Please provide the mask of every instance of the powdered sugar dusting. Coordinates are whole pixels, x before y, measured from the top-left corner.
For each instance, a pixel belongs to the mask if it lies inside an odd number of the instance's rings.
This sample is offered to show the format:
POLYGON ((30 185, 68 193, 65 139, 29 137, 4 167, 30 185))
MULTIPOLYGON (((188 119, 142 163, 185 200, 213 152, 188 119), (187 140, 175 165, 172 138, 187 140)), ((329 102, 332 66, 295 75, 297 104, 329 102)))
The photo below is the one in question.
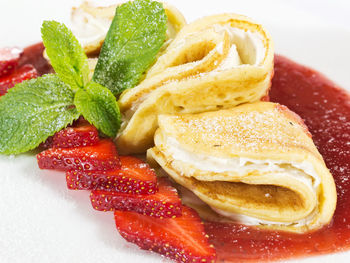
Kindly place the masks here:
POLYGON ((304 132, 299 124, 290 120, 280 113, 274 106, 265 111, 257 110, 251 110, 247 112, 241 112, 237 114, 237 111, 233 112, 227 110, 216 113, 204 114, 197 118, 195 117, 187 119, 184 117, 178 117, 176 125, 179 125, 179 131, 186 140, 186 133, 191 132, 191 142, 196 143, 199 141, 207 145, 220 149, 224 147, 228 148, 232 147, 252 152, 258 152, 269 149, 274 145, 281 151, 287 151, 291 145, 303 145, 305 142, 305 136, 299 136, 304 132))

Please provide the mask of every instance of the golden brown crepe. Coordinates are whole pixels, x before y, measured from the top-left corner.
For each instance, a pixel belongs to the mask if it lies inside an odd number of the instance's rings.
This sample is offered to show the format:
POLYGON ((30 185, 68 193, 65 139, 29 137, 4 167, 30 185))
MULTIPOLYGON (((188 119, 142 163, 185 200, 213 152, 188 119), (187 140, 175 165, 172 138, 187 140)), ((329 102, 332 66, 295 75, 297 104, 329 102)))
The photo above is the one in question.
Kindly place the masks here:
POLYGON ((233 14, 221 14, 203 18, 183 27, 176 37, 171 43, 165 52, 148 72, 145 79, 135 88, 127 90, 121 95, 119 103, 123 116, 124 123, 117 139, 117 145, 122 153, 140 153, 144 152, 153 145, 153 135, 158 126, 157 119, 158 114, 187 113, 196 113, 232 107, 244 103, 257 101, 267 94, 273 73, 273 43, 268 33, 263 27, 244 16, 233 14))
POLYGON ((170 115, 159 115, 159 127, 155 135, 155 147, 148 151, 148 156, 158 162, 163 169, 178 183, 192 191, 196 195, 218 213, 233 220, 252 225, 258 225, 273 229, 301 232, 318 229, 331 221, 336 205, 336 192, 333 178, 316 148, 306 127, 298 116, 279 104, 265 102, 249 103, 230 109, 198 114, 170 115))

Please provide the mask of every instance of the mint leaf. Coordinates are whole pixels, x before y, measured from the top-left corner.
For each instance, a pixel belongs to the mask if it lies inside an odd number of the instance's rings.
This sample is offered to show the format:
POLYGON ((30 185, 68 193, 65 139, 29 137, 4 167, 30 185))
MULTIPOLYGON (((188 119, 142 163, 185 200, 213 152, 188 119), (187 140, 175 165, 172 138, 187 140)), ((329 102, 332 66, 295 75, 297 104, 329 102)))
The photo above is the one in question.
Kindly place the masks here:
POLYGON ((70 30, 63 24, 53 21, 44 21, 41 30, 43 42, 46 48, 46 52, 55 71, 63 82, 67 84, 75 91, 84 86, 88 81, 89 70, 87 57, 78 41, 70 30))
POLYGON ((136 0, 121 5, 117 8, 116 13, 102 47, 98 62, 94 73, 93 80, 110 89, 116 95, 126 89, 134 87, 139 81, 142 75, 154 61, 158 52, 166 39, 167 17, 161 3, 148 0, 136 0))
POLYGON ((7 154, 18 154, 33 149, 49 137, 66 126, 79 117, 79 114, 73 106, 74 95, 71 89, 55 75, 46 75, 42 77, 23 82, 10 89, 6 95, 0 98, 0 153, 7 154))
POLYGON ((87 58, 81 46, 70 30, 63 24, 53 21, 44 21, 42 28, 42 32, 43 40, 52 64, 60 79, 70 86, 75 94, 74 96, 74 104, 78 112, 105 134, 109 136, 115 136, 120 126, 120 111, 114 95, 106 88, 97 83, 88 81, 89 68, 87 58))
POLYGON ((77 109, 84 117, 87 120, 106 135, 110 137, 115 137, 120 126, 121 117, 118 105, 116 100, 114 96, 111 91, 97 83, 92 81, 87 85, 85 90, 78 90, 75 95, 74 104, 76 105, 77 109))

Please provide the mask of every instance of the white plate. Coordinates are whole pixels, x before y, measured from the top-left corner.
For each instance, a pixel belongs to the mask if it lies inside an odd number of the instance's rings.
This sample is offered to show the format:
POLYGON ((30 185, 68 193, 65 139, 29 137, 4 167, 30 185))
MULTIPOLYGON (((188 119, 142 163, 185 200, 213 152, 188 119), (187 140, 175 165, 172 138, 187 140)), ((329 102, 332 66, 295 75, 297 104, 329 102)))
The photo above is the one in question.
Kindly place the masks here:
MULTIPOLYGON (((23 155, 15 157, 0 157, 0 262, 56 262, 134 262, 141 261, 145 263, 162 262, 166 261, 157 255, 140 250, 135 246, 124 241, 119 235, 114 225, 113 214, 97 212, 91 208, 88 192, 67 190, 64 173, 38 170, 34 155, 23 155)), ((327 1, 314 0, 274 1, 248 1, 218 0, 212 1, 168 0, 181 10, 189 22, 201 16, 226 12, 234 12, 248 15, 266 26, 274 38, 277 52, 305 64, 313 67, 322 72, 345 88, 350 89, 349 63, 350 59, 350 19, 348 15, 350 6, 347 0, 327 1)), ((62 0, 58 1, 36 0, 0 0, 0 46, 14 45, 23 46, 40 41, 40 26, 43 19, 55 19, 69 24, 70 6, 79 4, 80 0, 62 0)), ((350 252, 306 259, 302 262, 350 262, 350 252)))

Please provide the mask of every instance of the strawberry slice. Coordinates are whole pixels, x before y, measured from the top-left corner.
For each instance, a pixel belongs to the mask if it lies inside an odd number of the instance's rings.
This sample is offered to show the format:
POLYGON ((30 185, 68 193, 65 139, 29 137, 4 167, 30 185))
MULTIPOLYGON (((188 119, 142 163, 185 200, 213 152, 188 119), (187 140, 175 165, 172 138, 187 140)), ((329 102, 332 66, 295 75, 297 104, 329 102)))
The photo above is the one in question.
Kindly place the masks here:
POLYGON ((53 144, 53 136, 49 136, 46 140, 39 145, 39 148, 44 149, 42 150, 52 148, 53 144))
POLYGON ((80 147, 91 146, 97 144, 99 140, 98 132, 97 129, 86 121, 82 122, 81 120, 76 127, 68 127, 58 132, 53 136, 52 143, 52 147, 59 148, 65 148, 80 147))
POLYGON ((45 149, 54 148, 52 147, 59 148, 66 148, 86 146, 91 146, 97 143, 99 140, 98 132, 96 128, 87 121, 81 116, 70 125, 58 132, 53 136, 49 136, 46 140, 39 145, 40 148, 45 149), (55 144, 54 141, 54 136, 55 137, 55 144))
POLYGON ((103 211, 111 211, 116 210, 137 212, 142 214, 159 218, 168 218, 181 216, 181 201, 175 188, 171 186, 169 182, 166 178, 162 178, 158 183, 159 190, 157 193, 150 195, 139 195, 102 191, 92 191, 90 198, 92 205, 96 210, 103 211))
POLYGON ((153 169, 150 168, 148 164, 135 157, 127 156, 120 156, 121 168, 107 171, 80 171, 74 170, 68 171, 66 175, 67 187, 74 190, 92 190, 113 191, 121 193, 136 194, 153 194, 158 191, 156 175, 153 169))
POLYGON ((192 209, 182 205, 182 216, 175 218, 160 219, 147 216, 132 212, 127 212, 115 211, 115 220, 117 228, 121 235, 128 241, 136 244, 142 249, 156 252, 166 256, 179 262, 214 262, 216 257, 215 248, 209 244, 208 237, 205 233, 204 227, 197 213, 192 209))
POLYGON ((0 51, 0 77, 2 77, 10 74, 15 70, 18 65, 18 63, 20 56, 23 51, 24 50, 22 50, 18 48, 1 48, 0 51))
POLYGON ((111 140, 104 139, 104 140, 99 141, 96 145, 92 146, 69 148, 52 148, 44 151, 38 154, 37 157, 39 168, 44 169, 48 169, 61 170, 65 171, 73 169, 80 170, 99 170, 120 169, 120 163, 117 151, 114 144, 111 140))
POLYGON ((35 78, 39 75, 38 74, 35 68, 31 65, 27 64, 17 69, 11 74, 0 78, 0 96, 6 94, 8 90, 17 84, 22 82, 22 81, 30 79, 35 78))

